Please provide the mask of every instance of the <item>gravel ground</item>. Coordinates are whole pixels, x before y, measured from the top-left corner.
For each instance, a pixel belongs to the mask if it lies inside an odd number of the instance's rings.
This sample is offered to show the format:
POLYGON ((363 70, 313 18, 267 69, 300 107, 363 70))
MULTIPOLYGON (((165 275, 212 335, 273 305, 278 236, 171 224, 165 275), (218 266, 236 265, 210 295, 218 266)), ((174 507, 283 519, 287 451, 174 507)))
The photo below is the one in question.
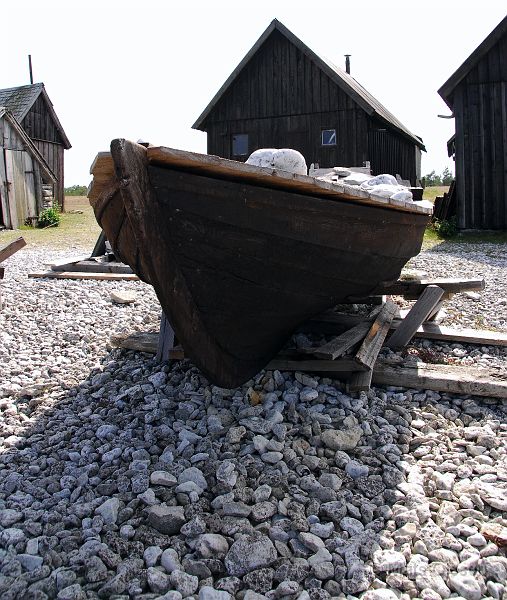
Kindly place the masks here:
MULTIPOLYGON (((153 290, 141 283, 27 279, 26 273, 63 254, 40 249, 23 249, 6 262, 6 279, 1 282, 4 307, 0 314, 0 598, 79 600, 87 598, 227 600, 361 598, 367 600, 464 598, 468 600, 507 599, 507 401, 447 395, 429 391, 374 388, 370 393, 347 396, 340 383, 308 374, 265 372, 235 391, 213 387, 187 362, 159 365, 144 354, 107 348, 109 336, 120 331, 157 329, 160 312, 153 290), (110 293, 114 290, 135 292, 138 300, 129 306, 112 303, 110 293)), ((418 256, 410 265, 433 276, 485 277, 487 286, 481 294, 457 295, 448 303, 445 324, 507 330, 507 246, 446 244, 418 256)), ((446 360, 506 370, 507 349, 418 341, 403 359, 408 361, 425 351, 446 360)))

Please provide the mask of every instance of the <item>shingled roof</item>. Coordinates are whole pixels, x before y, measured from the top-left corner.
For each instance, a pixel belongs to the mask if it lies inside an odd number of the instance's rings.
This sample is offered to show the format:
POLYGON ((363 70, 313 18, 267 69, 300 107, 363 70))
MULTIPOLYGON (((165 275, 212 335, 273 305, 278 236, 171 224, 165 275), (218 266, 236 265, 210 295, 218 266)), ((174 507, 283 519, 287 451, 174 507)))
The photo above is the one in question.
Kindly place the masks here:
POLYGON ((36 83, 22 86, 0 89, 0 105, 9 110, 19 123, 21 123, 37 99, 42 94, 45 100, 56 127, 62 139, 65 148, 69 149, 71 145, 55 112, 52 104, 48 96, 43 83, 36 83))
POLYGON ((279 21, 274 19, 229 77, 193 125, 193 129, 201 129, 206 118, 240 73, 272 33, 276 29, 329 76, 331 80, 356 101, 359 106, 371 116, 375 115, 387 124, 395 128, 416 145, 423 150, 425 149, 422 139, 414 134, 407 128, 360 84, 349 74, 329 61, 319 56, 313 51, 279 21))

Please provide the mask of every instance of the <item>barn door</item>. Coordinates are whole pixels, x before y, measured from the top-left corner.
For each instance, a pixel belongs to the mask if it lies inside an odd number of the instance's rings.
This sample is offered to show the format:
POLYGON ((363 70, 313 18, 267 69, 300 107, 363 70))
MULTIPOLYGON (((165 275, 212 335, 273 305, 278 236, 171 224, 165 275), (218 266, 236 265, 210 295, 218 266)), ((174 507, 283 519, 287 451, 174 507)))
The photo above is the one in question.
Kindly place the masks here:
POLYGON ((6 176, 5 180, 6 184, 4 188, 6 190, 7 202, 7 206, 11 229, 17 229, 19 225, 16 201, 16 189, 15 185, 16 177, 16 172, 15 163, 12 150, 8 150, 4 150, 5 164, 5 170, 6 176))
POLYGON ((26 219, 31 216, 35 216, 35 198, 33 182, 33 170, 30 171, 31 183, 26 181, 25 164, 25 152, 21 150, 5 150, 7 178, 10 183, 9 189, 10 199, 10 211, 13 228, 17 228, 25 223, 26 219))

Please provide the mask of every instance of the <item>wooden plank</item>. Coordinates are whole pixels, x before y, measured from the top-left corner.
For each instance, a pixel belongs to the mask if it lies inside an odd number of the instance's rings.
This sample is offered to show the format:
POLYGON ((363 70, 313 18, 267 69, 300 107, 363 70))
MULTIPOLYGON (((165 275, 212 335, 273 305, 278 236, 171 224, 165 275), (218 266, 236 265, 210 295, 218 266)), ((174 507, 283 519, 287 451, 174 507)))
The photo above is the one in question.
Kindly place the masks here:
POLYGON ((435 309, 439 304, 444 292, 442 288, 436 285, 431 285, 426 287, 417 301, 389 339, 386 345, 392 349, 405 347, 410 341, 419 328, 433 313, 435 309))
POLYGON ((399 386, 405 388, 429 390, 451 393, 461 395, 472 395, 498 398, 503 399, 507 398, 507 382, 501 373, 491 370, 480 370, 462 366, 446 365, 420 364, 416 367, 405 367, 389 365, 379 361, 374 367, 372 381, 375 385, 399 386))
POLYGON ((347 382, 346 387, 348 393, 352 393, 364 391, 366 392, 370 390, 372 379, 373 370, 368 370, 366 371, 353 373, 349 381, 347 382))
POLYGON ((66 271, 71 272, 103 273, 132 274, 133 272, 130 266, 123 263, 92 260, 80 260, 82 261, 72 262, 60 265, 51 265, 51 270, 61 272, 66 271))
POLYGON ((138 281, 138 277, 134 274, 110 273, 93 273, 85 272, 53 271, 40 272, 33 272, 28 274, 28 277, 33 278, 73 279, 98 280, 138 281))
POLYGON ((334 360, 340 356, 344 355, 347 351, 364 338, 370 329, 373 319, 380 311, 382 307, 378 307, 367 316, 364 321, 358 324, 327 343, 317 348, 310 350, 310 353, 317 358, 328 360, 334 360))
POLYGON ((420 296, 424 289, 430 285, 435 285, 440 287, 447 293, 456 293, 468 291, 480 291, 486 288, 484 279, 436 278, 434 279, 408 280, 399 280, 395 282, 382 284, 371 295, 401 295, 408 299, 416 299, 420 296))
MULTIPOLYGON (((486 330, 464 329, 457 329, 439 325, 432 322, 426 322, 421 325, 413 337, 426 339, 495 346, 507 346, 507 333, 486 330)), ((315 331, 326 334, 333 334, 356 325, 365 317, 343 313, 333 313, 327 312, 304 323, 297 330, 301 332, 315 331)), ((395 318, 391 323, 391 329, 395 330, 402 323, 402 319, 395 318)), ((399 312, 403 318, 409 312, 403 309, 399 312)))
POLYGON ((76 263, 83 260, 88 260, 90 256, 86 255, 86 256, 81 255, 69 258, 68 257, 53 261, 49 263, 44 263, 53 270, 63 270, 60 267, 76 263))
MULTIPOLYGON (((136 332, 128 335, 118 334, 110 336, 110 342, 112 346, 131 350, 153 354, 156 354, 158 345, 159 333, 157 332, 136 332)), ((183 349, 179 346, 173 348, 168 351, 166 360, 181 360, 185 358, 183 349)))
POLYGON ((11 256, 25 246, 26 246, 26 242, 23 237, 19 237, 19 238, 0 248, 0 262, 2 262, 11 256))
POLYGON ((302 371, 317 372, 324 372, 349 373, 366 370, 367 369, 351 358, 346 357, 331 361, 325 360, 292 360, 289 358, 284 358, 283 355, 279 355, 268 363, 264 369, 269 370, 302 371))
POLYGON ((369 331, 354 358, 360 365, 368 369, 372 368, 389 330, 392 321, 397 310, 397 305, 391 301, 388 300, 383 306, 380 312, 371 326, 369 331))
POLYGON ((156 361, 159 362, 167 361, 169 359, 170 351, 174 348, 176 339, 174 330, 171 325, 164 312, 162 312, 156 355, 156 361))

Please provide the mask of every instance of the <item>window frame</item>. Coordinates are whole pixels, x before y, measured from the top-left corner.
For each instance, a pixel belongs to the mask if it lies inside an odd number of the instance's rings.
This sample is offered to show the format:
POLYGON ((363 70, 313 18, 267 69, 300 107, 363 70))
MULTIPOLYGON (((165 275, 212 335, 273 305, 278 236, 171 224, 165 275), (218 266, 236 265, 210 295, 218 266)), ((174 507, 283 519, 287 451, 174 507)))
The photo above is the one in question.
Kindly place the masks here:
POLYGON ((231 155, 240 157, 249 156, 249 133, 235 133, 231 135, 231 155), (238 138, 242 138, 242 145, 246 141, 245 152, 234 152, 238 147, 234 144, 238 141, 234 138, 238 138))
POLYGON ((337 138, 336 129, 334 128, 327 128, 325 129, 321 129, 321 146, 324 147, 332 147, 337 145, 337 138), (330 139, 334 138, 334 142, 330 143, 324 143, 324 134, 331 132, 332 132, 330 139))

